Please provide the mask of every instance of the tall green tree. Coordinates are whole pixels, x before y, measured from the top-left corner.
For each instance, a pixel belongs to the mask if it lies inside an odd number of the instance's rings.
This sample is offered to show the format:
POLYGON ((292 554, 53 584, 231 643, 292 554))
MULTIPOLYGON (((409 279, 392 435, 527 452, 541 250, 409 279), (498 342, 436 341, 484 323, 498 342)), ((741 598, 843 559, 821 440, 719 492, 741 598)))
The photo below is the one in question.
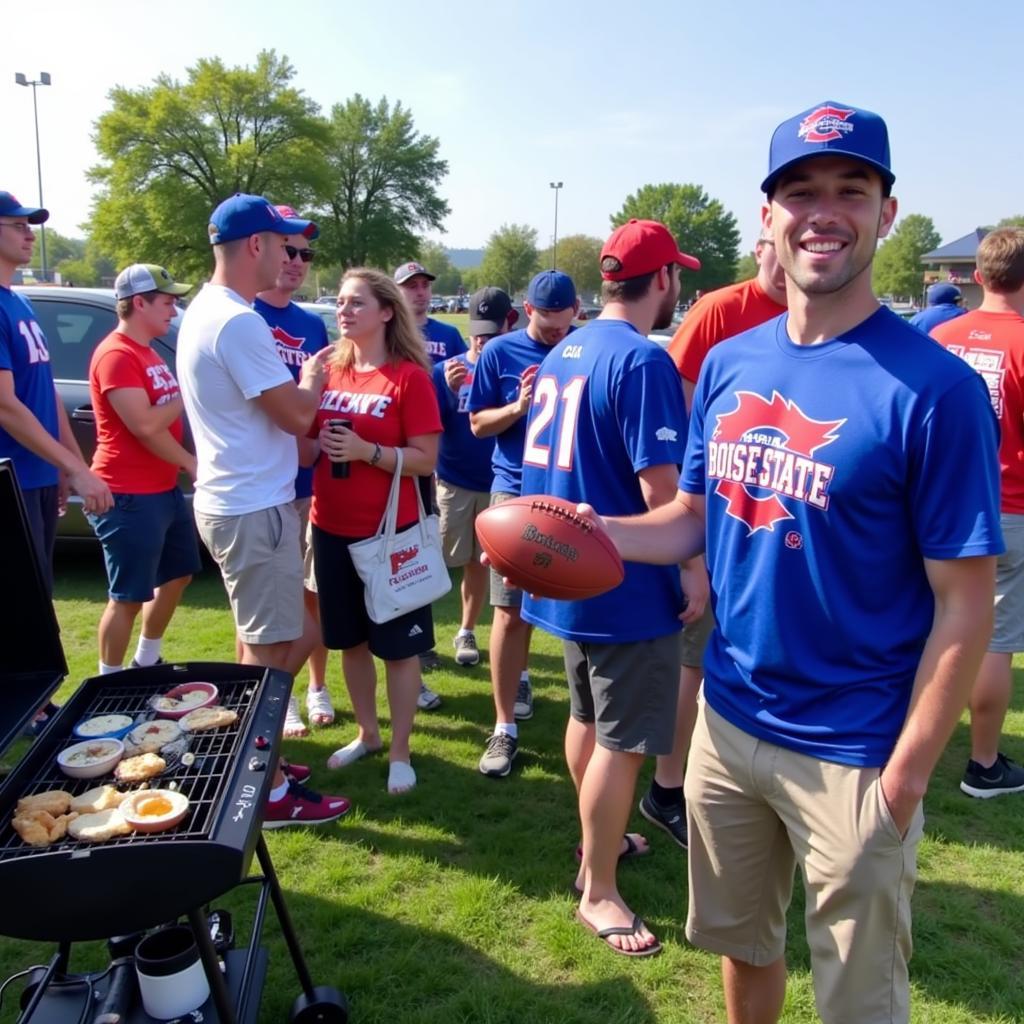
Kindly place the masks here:
POLYGON ((756 258, 755 253, 751 251, 741 256, 736 266, 735 277, 735 281, 738 282, 749 280, 757 275, 759 269, 756 258))
POLYGON ((1024 227, 1024 215, 1015 215, 1002 218, 995 227, 1001 228, 1004 227, 1024 227))
POLYGON ((419 261, 437 278, 433 283, 433 293, 439 295, 455 295, 463 285, 462 273, 454 266, 443 245, 437 242, 423 241, 419 247, 419 261))
POLYGON ((491 234, 487 243, 478 279, 485 284, 501 287, 512 296, 525 287, 538 268, 537 231, 530 226, 518 224, 506 224, 491 234))
POLYGON ((691 297, 696 290, 706 291, 734 282, 741 235, 735 217, 717 200, 710 197, 699 184, 647 184, 626 198, 621 210, 611 216, 612 228, 617 227, 632 218, 657 220, 665 224, 673 234, 682 251, 701 259, 701 271, 684 271, 682 278, 682 298, 691 297))
POLYGON ((600 264, 600 253, 604 241, 595 237, 582 234, 568 235, 558 240, 556 254, 550 246, 540 254, 540 267, 550 268, 555 266, 555 258, 557 255, 557 268, 572 277, 579 294, 599 292, 601 287, 600 264))
POLYGON ((177 277, 199 279, 212 266, 207 231, 210 212, 235 191, 265 195, 272 201, 306 209, 327 192, 329 168, 323 154, 331 135, 317 105, 291 84, 296 72, 288 60, 271 50, 259 53, 254 66, 227 68, 219 58, 202 59, 189 69, 184 84, 161 73, 151 86, 138 89, 114 88, 109 94, 112 108, 97 120, 93 137, 101 161, 88 174, 100 188, 89 224, 94 239, 120 265, 141 260, 167 265, 177 277))
POLYGON ((941 245, 941 238, 930 217, 918 214, 910 214, 901 219, 878 249, 873 263, 872 282, 876 294, 901 299, 914 299, 920 296, 924 287, 921 255, 941 245))
POLYGON ((389 268, 420 250, 416 231, 441 228, 450 208, 436 191, 448 170, 447 162, 439 158, 439 141, 416 131, 411 112, 397 101, 392 108, 384 97, 375 106, 358 93, 344 103, 335 105, 331 111, 327 157, 330 184, 323 207, 321 248, 344 266, 371 265, 389 268))

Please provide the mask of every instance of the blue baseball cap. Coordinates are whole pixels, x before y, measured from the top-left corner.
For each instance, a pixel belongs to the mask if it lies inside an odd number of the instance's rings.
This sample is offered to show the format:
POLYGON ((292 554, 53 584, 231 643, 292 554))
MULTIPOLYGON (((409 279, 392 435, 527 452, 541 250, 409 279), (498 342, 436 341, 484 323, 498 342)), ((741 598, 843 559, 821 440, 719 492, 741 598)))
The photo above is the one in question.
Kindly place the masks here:
POLYGON ((554 270, 539 272, 531 281, 528 287, 526 299, 533 307, 544 310, 561 310, 573 306, 577 299, 576 289, 573 281, 567 274, 554 270))
POLYGON ((959 288, 950 283, 937 283, 930 286, 927 291, 927 305, 932 306, 942 304, 954 304, 959 302, 962 298, 962 294, 959 288))
POLYGON ((13 194, 8 191, 0 191, 0 216, 11 217, 24 217, 29 224, 43 224, 49 217, 49 213, 46 209, 27 207, 22 205, 13 194))
POLYGON ((265 197, 240 193, 236 193, 221 203, 212 213, 208 229, 211 244, 222 244, 263 232, 271 232, 283 235, 301 235, 309 238, 306 232, 315 227, 311 221, 295 218, 286 218, 265 197))
POLYGON ((890 153, 887 130, 884 120, 875 113, 833 101, 825 101, 781 123, 773 134, 770 146, 768 175, 761 184, 762 191, 770 193, 780 175, 798 162, 814 156, 829 155, 842 155, 867 163, 877 171, 890 187, 896 179, 890 167, 890 153))

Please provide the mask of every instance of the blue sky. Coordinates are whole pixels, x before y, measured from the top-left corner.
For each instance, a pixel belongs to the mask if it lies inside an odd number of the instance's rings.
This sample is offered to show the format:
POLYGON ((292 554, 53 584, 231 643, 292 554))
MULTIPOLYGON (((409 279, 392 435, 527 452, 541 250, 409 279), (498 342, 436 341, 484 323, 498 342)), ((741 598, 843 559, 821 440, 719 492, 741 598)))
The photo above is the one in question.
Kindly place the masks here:
POLYGON ((1024 5, 1004 0, 978 7, 962 2, 807 2, 631 3, 511 0, 497 8, 467 3, 308 1, 293 7, 256 0, 243 5, 179 0, 170 6, 57 0, 42 7, 20 6, 0 54, 0 107, 5 121, 0 184, 28 203, 38 199, 31 92, 14 84, 14 72, 52 74, 53 86, 38 89, 44 196, 55 229, 73 235, 90 210, 91 189, 83 174, 95 160, 90 134, 111 86, 145 86, 161 71, 184 80, 186 68, 201 57, 220 56, 228 65, 249 64, 263 47, 287 55, 298 72, 294 83, 325 109, 354 93, 400 100, 412 110, 418 130, 438 137, 451 169, 442 190, 453 209, 440 240, 451 247, 478 247, 503 223, 527 223, 538 229, 540 245, 549 244, 553 226, 552 180, 561 180, 558 233, 608 234, 610 216, 638 186, 666 181, 699 183, 738 217, 746 246, 756 237, 768 140, 777 122, 826 98, 881 112, 889 124, 900 212, 931 215, 945 242, 1009 214, 1024 214, 1024 134, 1020 129, 1018 78, 1024 34, 1024 5))

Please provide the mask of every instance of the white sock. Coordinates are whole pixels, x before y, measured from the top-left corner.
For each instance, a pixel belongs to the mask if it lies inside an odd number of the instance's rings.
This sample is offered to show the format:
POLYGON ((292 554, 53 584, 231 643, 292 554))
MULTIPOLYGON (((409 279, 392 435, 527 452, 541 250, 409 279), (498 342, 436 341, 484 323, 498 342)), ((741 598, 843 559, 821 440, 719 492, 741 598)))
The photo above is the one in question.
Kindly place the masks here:
POLYGON ((500 722, 495 725, 494 733, 497 734, 503 733, 508 735, 514 739, 517 739, 518 735, 518 728, 516 723, 500 723, 500 722))
POLYGON ((528 670, 524 670, 521 674, 520 679, 521 682, 529 682, 530 680, 529 674, 528 670))
POLYGON ((472 635, 474 631, 472 629, 464 628, 460 628, 457 634, 456 633, 456 638, 468 635, 472 635))
POLYGON ((268 798, 270 802, 277 802, 281 800, 287 795, 289 787, 287 778, 281 785, 272 789, 268 798))
POLYGON ((101 660, 99 660, 98 665, 99 675, 105 675, 120 671, 121 671, 124 665, 108 665, 101 660))
POLYGON ((162 637, 151 639, 140 634, 136 651, 134 658, 139 666, 146 667, 153 665, 157 662, 161 655, 162 637))

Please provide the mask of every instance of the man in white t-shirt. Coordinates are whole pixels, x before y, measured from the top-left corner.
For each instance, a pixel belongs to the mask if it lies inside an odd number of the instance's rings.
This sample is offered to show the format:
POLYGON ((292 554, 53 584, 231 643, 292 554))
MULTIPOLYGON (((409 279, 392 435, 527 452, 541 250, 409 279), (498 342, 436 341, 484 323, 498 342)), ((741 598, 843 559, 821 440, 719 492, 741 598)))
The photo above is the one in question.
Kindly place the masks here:
MULTIPOLYGON (((180 387, 198 455, 194 507, 199 534, 221 570, 234 617, 244 663, 280 668, 293 674, 302 666, 316 638, 304 615, 302 563, 299 542, 299 519, 293 503, 297 458, 295 438, 305 436, 314 419, 322 384, 323 358, 308 359, 298 384, 281 361, 269 326, 251 307, 257 293, 273 286, 286 260, 290 236, 302 236, 311 222, 284 216, 263 197, 238 193, 221 203, 210 216, 209 235, 215 258, 215 273, 187 309, 178 336, 177 367, 180 387)), ((349 801, 339 797, 320 797, 279 772, 264 817, 264 827, 320 823, 338 818, 349 809, 349 801)))

